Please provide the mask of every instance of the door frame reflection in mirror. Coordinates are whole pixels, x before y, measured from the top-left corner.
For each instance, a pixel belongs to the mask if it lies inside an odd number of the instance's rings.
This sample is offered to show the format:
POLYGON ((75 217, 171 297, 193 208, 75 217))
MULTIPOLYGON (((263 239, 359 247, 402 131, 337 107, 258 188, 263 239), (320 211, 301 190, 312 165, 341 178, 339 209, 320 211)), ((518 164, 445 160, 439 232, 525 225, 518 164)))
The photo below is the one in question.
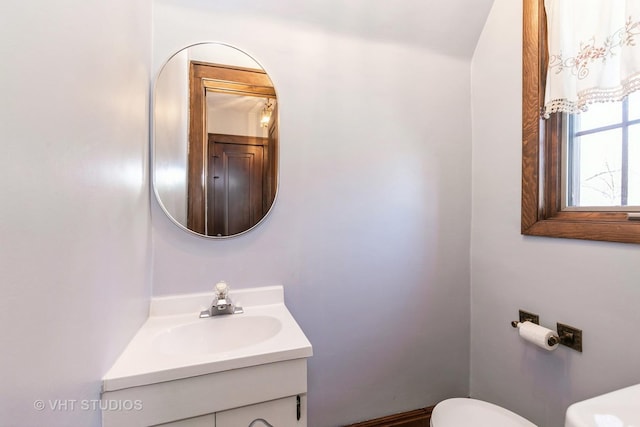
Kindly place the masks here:
MULTIPOLYGON (((187 227, 191 230, 204 235, 222 237, 238 234, 230 223, 229 209, 209 205, 209 201, 226 199, 226 197, 208 197, 207 188, 218 188, 218 186, 210 186, 211 178, 208 173, 208 159, 214 156, 209 151, 209 138, 206 123, 206 93, 210 91, 220 93, 276 99, 276 94, 271 80, 264 70, 195 61, 189 61, 189 89, 190 97, 188 167, 188 194, 187 227), (213 211, 222 216, 212 224, 208 220, 208 212, 213 211)), ((264 203, 260 203, 259 213, 249 208, 247 212, 248 230, 256 225, 266 213, 263 208, 264 203)), ((270 199, 268 192, 263 192, 264 199, 270 199)), ((274 171, 265 171, 266 175, 271 176, 274 171)), ((219 158, 220 163, 226 163, 225 159, 219 158)))
MULTIPOLYGON (((155 80, 153 98, 151 141, 151 174, 153 190, 161 208, 174 223, 184 230, 201 237, 216 239, 238 236, 252 229, 263 221, 271 211, 278 193, 279 168, 278 103, 273 110, 266 138, 269 144, 261 143, 265 150, 264 163, 264 188, 262 202, 262 211, 249 226, 233 233, 216 232, 216 235, 207 234, 207 190, 208 168, 207 159, 210 136, 207 131, 206 106, 206 92, 217 92, 245 96, 253 96, 261 98, 267 103, 269 99, 278 100, 273 83, 264 69, 252 56, 233 46, 218 42, 203 42, 187 46, 171 56, 160 69, 155 80), (199 48, 212 46, 224 56, 246 57, 244 66, 228 65, 225 58, 222 64, 206 59, 193 60, 190 56, 184 65, 188 70, 190 83, 187 84, 188 97, 187 104, 190 108, 185 124, 188 128, 188 138, 184 141, 186 145, 185 178, 184 213, 180 214, 179 207, 175 218, 172 213, 176 205, 170 210, 162 200, 161 193, 169 195, 169 202, 175 202, 169 187, 159 187, 159 177, 169 174, 165 171, 159 172, 158 166, 165 164, 167 157, 157 157, 158 141, 158 87, 163 71, 172 59, 195 48, 199 48), (216 71, 212 74, 205 67, 213 66, 216 71), (245 68, 250 63, 260 68, 245 68), (199 75, 199 79, 192 79, 192 74, 199 75)), ((174 140, 165 138, 163 144, 174 140)))

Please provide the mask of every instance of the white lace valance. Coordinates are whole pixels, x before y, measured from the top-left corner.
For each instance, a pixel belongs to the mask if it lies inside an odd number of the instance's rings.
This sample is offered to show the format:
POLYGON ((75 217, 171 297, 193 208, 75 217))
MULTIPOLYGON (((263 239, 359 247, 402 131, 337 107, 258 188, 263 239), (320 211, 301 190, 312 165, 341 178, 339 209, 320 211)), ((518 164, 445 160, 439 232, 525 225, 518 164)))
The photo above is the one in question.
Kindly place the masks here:
POLYGON ((545 90, 544 116, 557 111, 571 113, 585 111, 589 103, 598 102, 619 101, 630 93, 640 88, 640 0, 545 0, 545 7, 547 16, 549 60, 545 90))

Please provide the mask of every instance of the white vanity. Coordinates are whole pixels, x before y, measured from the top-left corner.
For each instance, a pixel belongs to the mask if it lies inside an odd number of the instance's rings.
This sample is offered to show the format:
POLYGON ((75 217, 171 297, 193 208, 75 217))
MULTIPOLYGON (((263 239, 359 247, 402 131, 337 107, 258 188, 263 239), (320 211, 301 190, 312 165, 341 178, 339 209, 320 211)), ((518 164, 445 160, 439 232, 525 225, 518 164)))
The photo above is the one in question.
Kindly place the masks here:
POLYGON ((199 318, 199 313, 211 305, 212 293, 156 298, 152 300, 150 316, 103 379, 102 388, 103 427, 155 426, 188 427, 247 427, 252 423, 252 427, 306 427, 307 358, 312 355, 312 346, 284 304, 283 287, 277 286, 231 291, 235 303, 243 307, 245 313, 199 318))

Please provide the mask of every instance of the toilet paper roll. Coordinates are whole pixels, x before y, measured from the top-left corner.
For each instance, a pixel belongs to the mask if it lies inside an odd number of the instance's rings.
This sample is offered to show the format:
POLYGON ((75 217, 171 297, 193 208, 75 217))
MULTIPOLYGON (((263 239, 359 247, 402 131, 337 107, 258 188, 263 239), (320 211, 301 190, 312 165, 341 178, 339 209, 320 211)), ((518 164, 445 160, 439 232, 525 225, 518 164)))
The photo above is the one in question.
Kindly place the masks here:
POLYGON ((549 339, 557 335, 555 332, 549 329, 533 323, 529 321, 526 321, 518 324, 519 334, 524 340, 531 342, 544 349, 550 351, 554 350, 558 346, 558 342, 551 346, 549 343, 549 339))

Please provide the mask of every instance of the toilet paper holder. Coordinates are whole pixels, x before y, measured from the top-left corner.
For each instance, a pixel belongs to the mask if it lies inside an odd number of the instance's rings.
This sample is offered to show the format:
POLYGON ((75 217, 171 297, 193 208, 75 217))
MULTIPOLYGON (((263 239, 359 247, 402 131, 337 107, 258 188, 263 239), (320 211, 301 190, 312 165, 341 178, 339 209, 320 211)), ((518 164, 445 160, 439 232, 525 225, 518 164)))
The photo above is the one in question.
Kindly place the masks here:
MULTIPOLYGON (((547 343, 550 346, 554 346, 557 344, 562 344, 561 337, 559 336, 552 336, 548 338, 547 343)), ((518 328, 520 324, 525 322, 513 321, 512 320, 511 324, 513 328, 518 328)), ((529 320, 525 320, 532 323, 536 323, 529 320)))
MULTIPOLYGON (((582 330, 576 328, 562 323, 556 323, 557 337, 550 337, 547 343, 551 346, 557 344, 561 344, 582 353, 582 330)), ((519 324, 529 320, 532 323, 539 324, 539 316, 535 314, 520 310, 519 313, 519 321, 512 321, 511 324, 513 328, 518 328, 519 324)))

